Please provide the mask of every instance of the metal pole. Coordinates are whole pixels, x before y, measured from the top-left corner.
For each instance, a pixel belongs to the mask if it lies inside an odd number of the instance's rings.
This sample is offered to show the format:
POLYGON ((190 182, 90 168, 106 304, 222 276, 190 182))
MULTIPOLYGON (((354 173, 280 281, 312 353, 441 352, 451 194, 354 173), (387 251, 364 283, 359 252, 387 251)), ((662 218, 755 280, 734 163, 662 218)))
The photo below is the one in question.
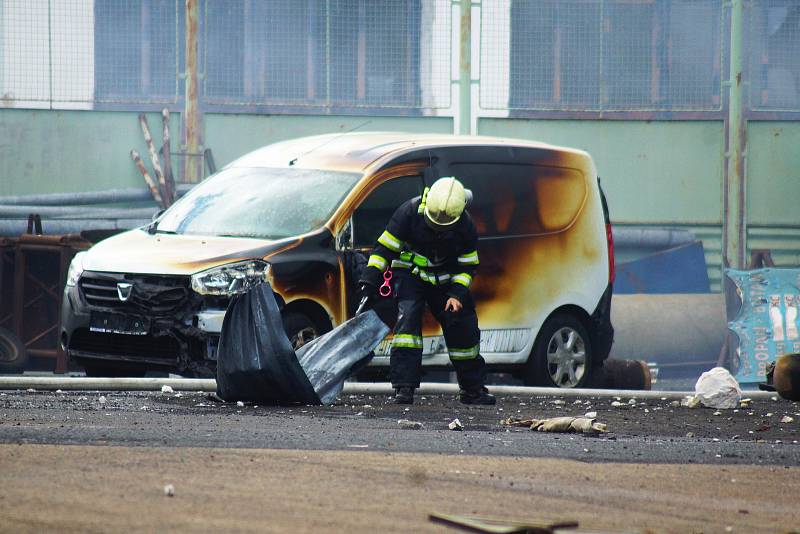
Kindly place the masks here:
POLYGON ((203 162, 202 117, 198 100, 199 91, 198 58, 198 0, 186 0, 185 7, 185 56, 186 70, 184 74, 185 82, 185 99, 183 117, 183 147, 185 154, 183 165, 183 181, 189 183, 199 183, 203 176, 203 162))
POLYGON ((723 268, 727 266, 739 269, 746 267, 746 159, 746 134, 747 124, 743 114, 744 102, 744 81, 743 77, 744 53, 744 0, 732 0, 730 4, 731 8, 730 78, 727 83, 729 90, 729 111, 727 129, 727 142, 725 184, 723 195, 724 218, 723 223, 723 268))
POLYGON ((458 133, 462 135, 469 135, 471 130, 471 21, 472 0, 460 0, 460 50, 459 89, 459 129, 458 133))

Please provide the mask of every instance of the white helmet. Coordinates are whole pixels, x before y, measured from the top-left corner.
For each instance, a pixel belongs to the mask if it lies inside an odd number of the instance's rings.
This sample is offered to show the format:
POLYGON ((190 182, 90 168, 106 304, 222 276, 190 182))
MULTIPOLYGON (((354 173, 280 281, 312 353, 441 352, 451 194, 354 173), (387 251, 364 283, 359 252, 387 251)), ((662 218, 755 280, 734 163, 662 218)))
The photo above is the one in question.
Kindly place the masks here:
POLYGON ((444 177, 437 180, 430 188, 425 198, 424 216, 427 224, 435 230, 444 230, 456 223, 459 219, 465 208, 467 201, 466 191, 462 184, 454 177, 444 177))

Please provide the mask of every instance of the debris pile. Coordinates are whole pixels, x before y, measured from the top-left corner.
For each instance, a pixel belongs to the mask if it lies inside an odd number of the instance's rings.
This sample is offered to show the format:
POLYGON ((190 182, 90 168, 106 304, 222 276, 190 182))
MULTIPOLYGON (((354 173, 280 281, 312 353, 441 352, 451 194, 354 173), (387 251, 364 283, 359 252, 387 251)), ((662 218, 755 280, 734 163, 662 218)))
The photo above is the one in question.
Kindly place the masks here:
POLYGON ((500 421, 500 425, 509 426, 529 427, 529 429, 544 432, 579 433, 590 435, 594 435, 607 432, 607 425, 603 423, 597 422, 595 418, 581 417, 567 417, 569 416, 540 419, 523 419, 516 417, 510 417, 500 421))

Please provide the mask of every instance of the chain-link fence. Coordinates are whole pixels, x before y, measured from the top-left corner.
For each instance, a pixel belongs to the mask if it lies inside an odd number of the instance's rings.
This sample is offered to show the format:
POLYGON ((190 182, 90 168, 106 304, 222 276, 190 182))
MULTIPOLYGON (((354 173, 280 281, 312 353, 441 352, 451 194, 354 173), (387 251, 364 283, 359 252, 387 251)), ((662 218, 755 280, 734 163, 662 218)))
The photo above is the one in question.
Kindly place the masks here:
POLYGON ((451 58, 450 35, 451 29, 450 2, 446 0, 384 0, 380 2, 365 0, 275 0, 268 2, 242 0, 231 2, 207 0, 204 5, 205 32, 205 98, 211 104, 254 106, 262 105, 427 108, 449 107, 450 89, 449 71, 451 58))
MULTIPOLYGON (((200 104, 218 109, 242 112, 284 107, 312 113, 319 110, 363 108, 398 113, 450 109, 454 70, 458 57, 458 28, 452 14, 459 9, 449 0, 203 0, 199 6, 200 104)), ((481 0, 479 37, 480 105, 483 110, 578 111, 721 111, 730 30, 726 22, 729 10, 718 0, 481 0)), ((183 96, 185 0, 0 0, 0 96, 8 107, 85 108, 178 103, 183 96)), ((745 3, 747 67, 751 110, 800 111, 800 10, 797 0, 753 0, 745 3)))
POLYGON ((800 111, 800 3, 796 0, 755 0, 749 7, 749 53, 750 104, 752 109, 761 110, 777 110, 800 111))
POLYGON ((0 96, 19 107, 88 107, 97 102, 145 103, 152 102, 166 103, 176 101, 178 94, 178 55, 183 2, 175 0, 0 0, 0 96))
POLYGON ((482 5, 481 65, 481 106, 485 109, 569 110, 586 111, 686 110, 697 111, 717 110, 721 108, 721 85, 723 60, 722 3, 718 0, 645 0, 634 2, 620 0, 483 0, 482 5))
MULTIPOLYGON (((205 104, 242 109, 246 106, 449 108, 452 18, 450 0, 209 0, 201 3, 199 44, 204 85, 201 97, 205 104)), ((177 102, 182 97, 185 4, 183 0, 0 0, 0 95, 17 107, 69 107, 73 105, 161 103, 177 102)))

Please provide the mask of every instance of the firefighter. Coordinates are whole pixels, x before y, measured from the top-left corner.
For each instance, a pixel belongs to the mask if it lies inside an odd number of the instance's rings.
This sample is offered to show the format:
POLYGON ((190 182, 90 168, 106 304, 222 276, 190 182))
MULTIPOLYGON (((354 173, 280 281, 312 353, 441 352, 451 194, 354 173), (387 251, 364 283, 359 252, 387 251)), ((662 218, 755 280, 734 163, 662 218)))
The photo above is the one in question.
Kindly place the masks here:
POLYGON ((399 404, 413 404, 414 391, 420 384, 422 353, 422 318, 426 303, 441 326, 452 364, 456 371, 460 388, 460 401, 465 404, 495 405, 495 399, 484 386, 485 362, 479 352, 480 334, 475 306, 469 289, 479 262, 477 248, 477 233, 469 213, 465 211, 468 192, 455 177, 445 177, 438 180, 419 197, 406 201, 395 211, 384 232, 380 236, 359 282, 362 295, 374 300, 386 269, 391 269, 398 312, 390 359, 390 379, 395 392, 394 401, 399 404))

